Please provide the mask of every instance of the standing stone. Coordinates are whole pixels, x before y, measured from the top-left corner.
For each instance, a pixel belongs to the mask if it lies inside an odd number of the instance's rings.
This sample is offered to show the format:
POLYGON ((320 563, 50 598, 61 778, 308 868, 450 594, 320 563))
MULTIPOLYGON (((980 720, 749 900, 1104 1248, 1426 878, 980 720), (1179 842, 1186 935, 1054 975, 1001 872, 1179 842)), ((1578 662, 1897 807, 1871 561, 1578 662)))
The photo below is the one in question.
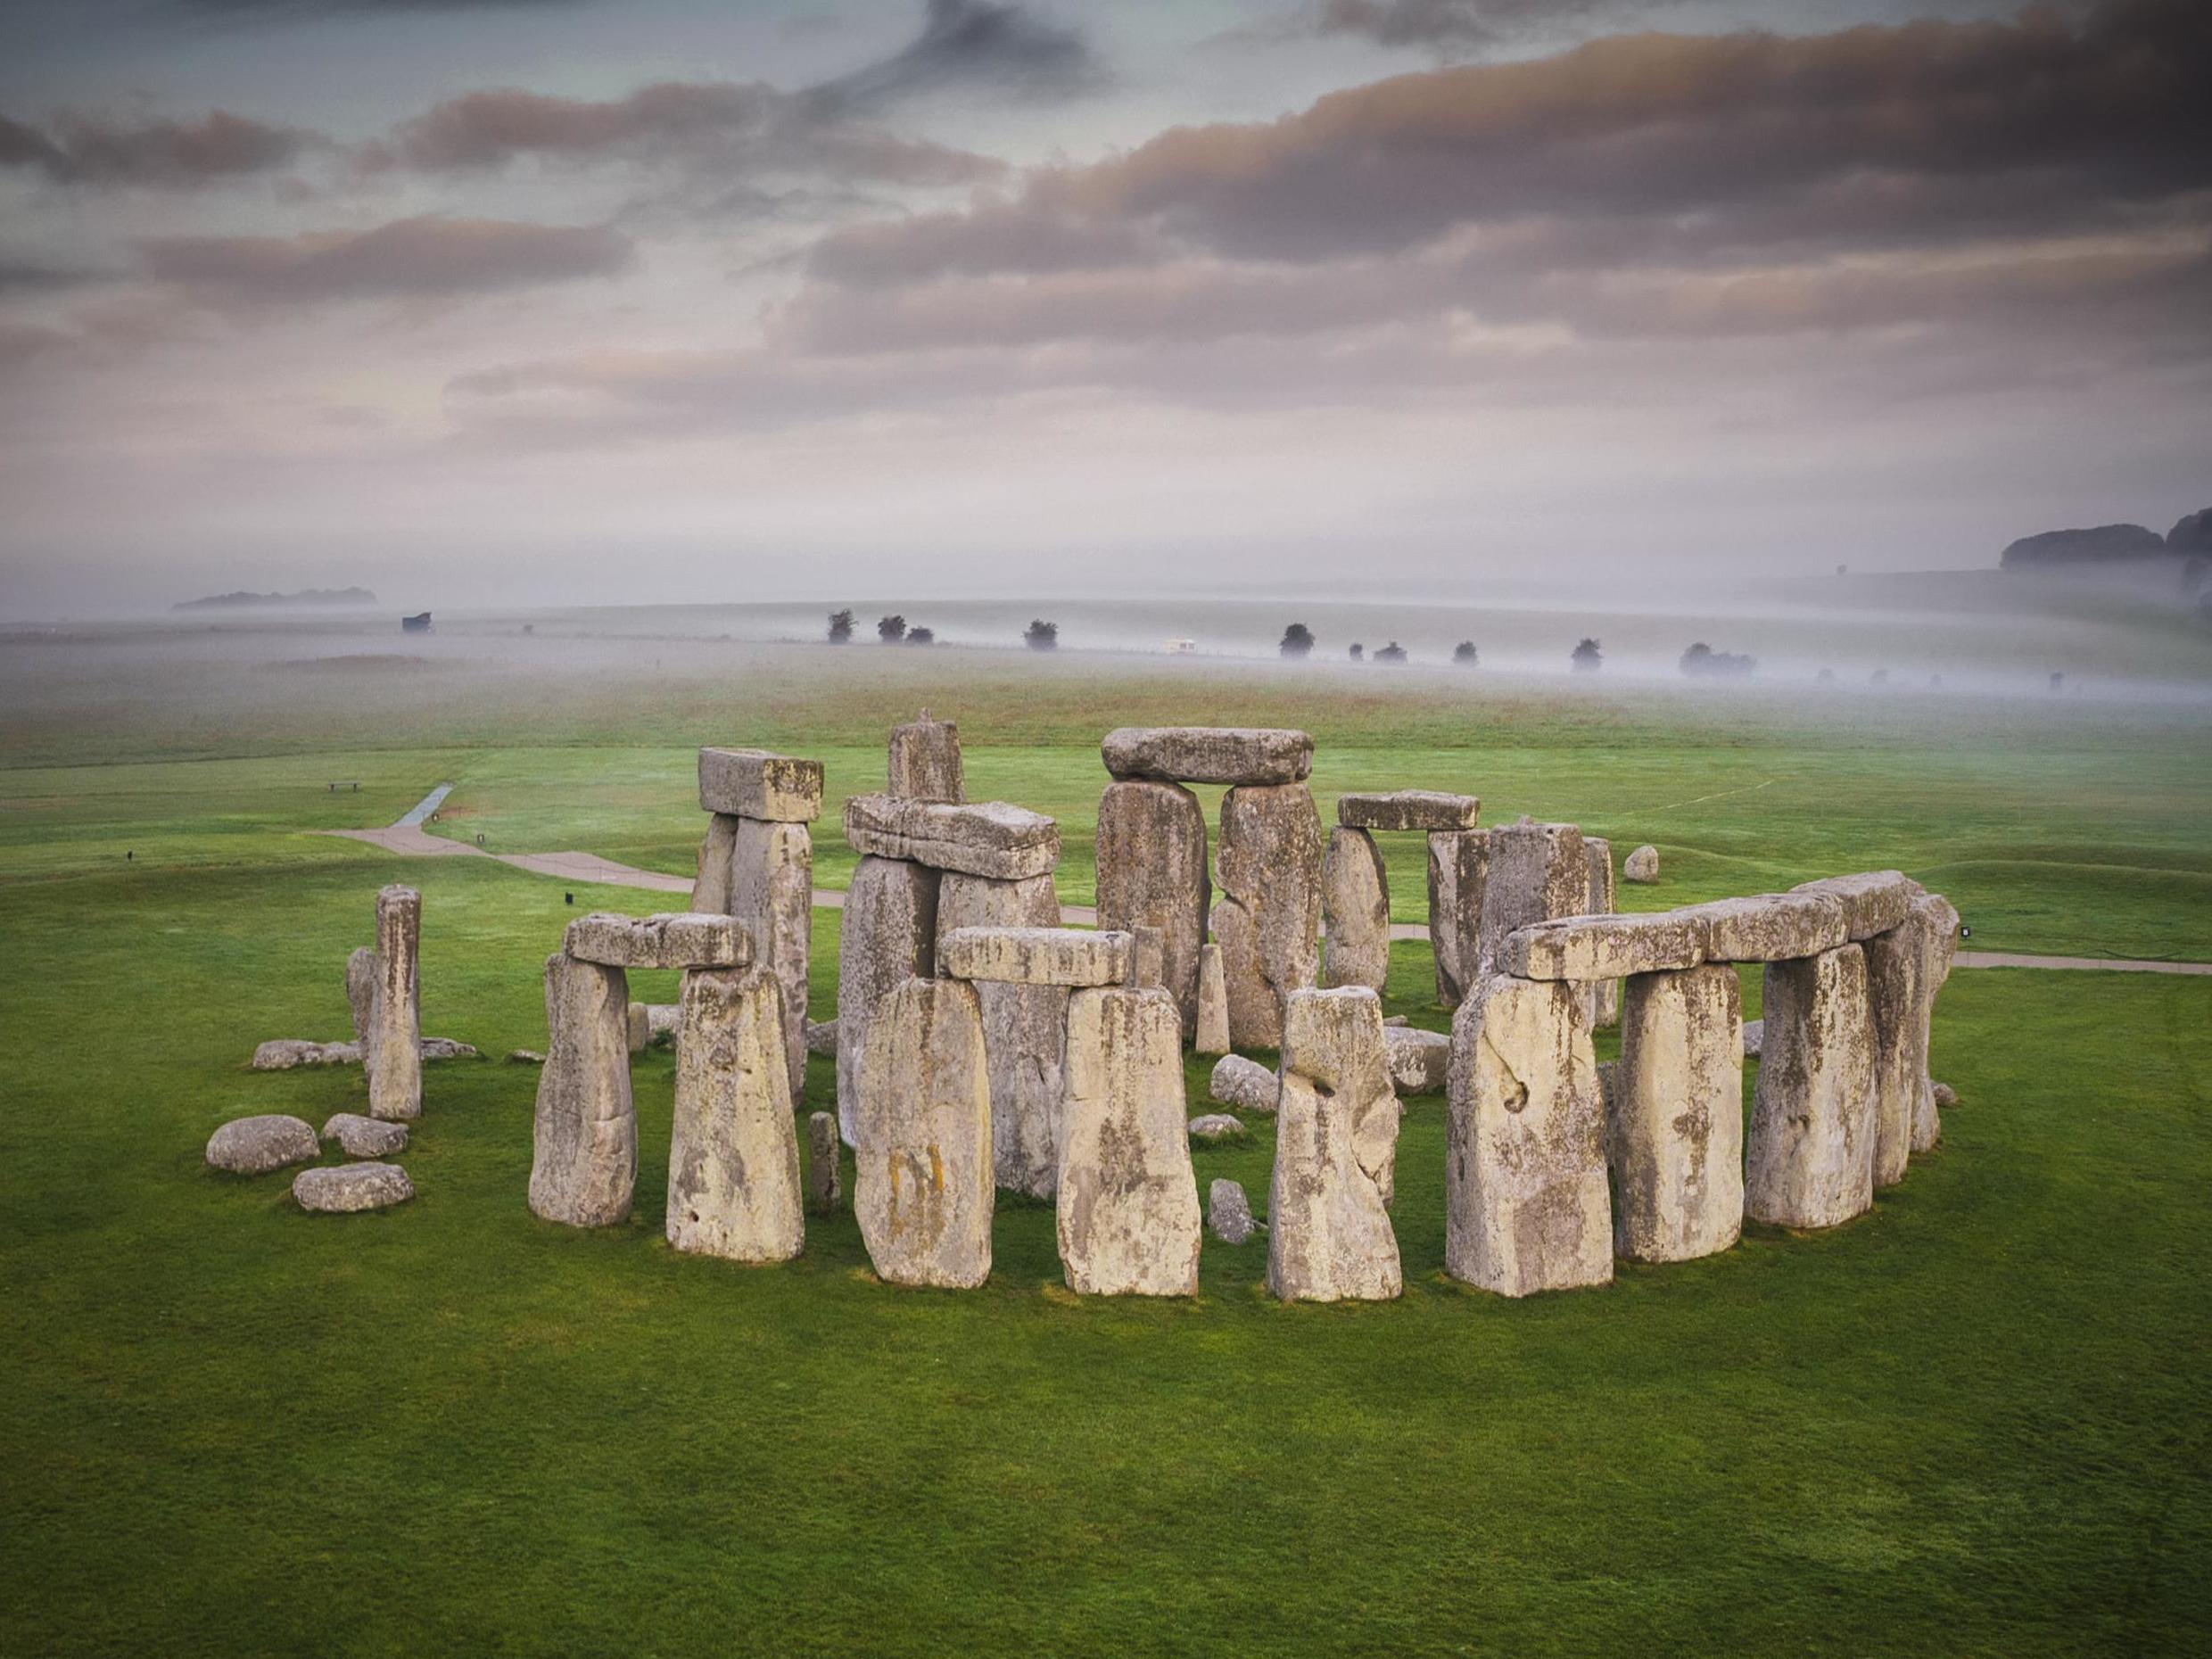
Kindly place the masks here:
MULTIPOLYGON (((1582 838, 1589 868, 1589 884, 1584 913, 1600 915, 1614 914, 1617 907, 1617 889, 1608 839, 1587 836, 1582 838)), ((1616 978, 1594 981, 1590 988, 1590 1021, 1594 1028, 1614 1026, 1621 1017, 1622 984, 1616 978)))
POLYGON ((970 1289, 987 1280, 992 1257, 993 1183, 989 1082, 982 1016, 975 987, 963 981, 908 978, 883 999, 870 1027, 857 1080, 855 1215, 874 1269, 887 1283, 970 1289))
POLYGON ((1764 973, 1762 1049, 1746 1154, 1746 1214, 1761 1222, 1796 1228, 1822 1228, 1845 1221, 1870 1208, 1873 1189, 1875 1120, 1873 1043, 1863 947, 1847 944, 1811 957, 1770 962, 1764 973))
POLYGON ((422 1110, 418 963, 421 899, 417 890, 394 884, 379 891, 376 908, 377 972, 368 1033, 363 1043, 371 1117, 396 1122, 418 1118, 422 1110))
POLYGON ((856 1144, 860 1070, 868 1031, 878 1004, 906 978, 932 973, 940 877, 937 871, 904 861, 864 856, 856 863, 840 920, 838 1008, 838 1110, 841 1132, 848 1144, 856 1144))
POLYGON ((1429 930, 1435 965, 1438 1002, 1447 1008, 1457 1008, 1471 989, 1475 977, 1489 854, 1489 831, 1478 830, 1432 833, 1427 837, 1429 930))
MULTIPOLYGON (((984 1024, 986 1053, 990 1079, 992 1154, 995 1184, 1037 1197, 1050 1197, 1055 1189, 1057 1164, 1057 1126, 1063 1090, 1062 1063, 1069 988, 1058 985, 980 981, 976 986, 984 1024)), ((938 937, 969 928, 1058 929, 1061 910, 1050 875, 1009 882, 948 872, 942 879, 937 907, 938 937)))
POLYGON ((698 913, 730 913, 731 862, 740 824, 747 821, 733 814, 719 813, 712 814, 697 855, 695 882, 689 910, 698 913))
POLYGON ((1614 1188, 1614 1250, 1622 1258, 1647 1262, 1680 1261, 1725 1250, 1737 1240, 1744 1209, 1740 988, 1733 966, 1708 965, 1634 976, 1625 981, 1621 1060, 1606 1098, 1608 1152, 1614 1188))
POLYGON ((636 1171, 636 1126, 627 1045, 628 982, 624 970, 579 962, 562 953, 549 958, 546 968, 546 997, 550 1041, 537 1094, 529 1204, 533 1213, 547 1220, 581 1226, 619 1225, 631 1214, 636 1171))
POLYGON ((379 970, 376 951, 369 947, 357 947, 348 958, 345 978, 355 1043, 365 1046, 368 1041, 374 1013, 374 1002, 379 970))
POLYGON ((1613 1239, 1604 1139, 1604 1110, 1593 1049, 1575 986, 1500 977, 1481 979, 1455 1018, 1448 1134, 1446 1267, 1455 1278, 1509 1296, 1605 1283, 1612 1278, 1613 1239))
POLYGON ((1078 1294, 1195 1295, 1202 1222, 1188 1142, 1179 1015, 1166 990, 1111 987, 1077 991, 1070 997, 1067 1019, 1066 1094, 1061 1111, 1056 1231, 1067 1283, 1078 1294))
POLYGON ((1198 1055, 1227 1055, 1230 1048, 1226 986, 1219 945, 1209 943, 1201 946, 1199 953, 1197 1005, 1193 1047, 1198 1055))
POLYGON ((1207 1226, 1223 1242, 1234 1246, 1246 1242, 1261 1226, 1253 1217, 1244 1189, 1239 1182, 1226 1178, 1216 1178, 1209 1185, 1207 1211, 1207 1226))
POLYGON ((1582 913, 1589 900, 1589 875, 1582 836, 1576 825, 1525 821, 1490 830, 1488 868, 1482 899, 1475 973, 1479 977, 1497 971, 1506 941, 1515 930, 1529 924, 1582 913))
POLYGON ((1238 1046, 1278 1047, 1286 1001, 1292 992, 1313 987, 1317 976, 1323 849, 1317 810, 1305 783, 1232 787, 1222 800, 1216 873, 1223 896, 1212 912, 1212 933, 1221 946, 1232 1042, 1238 1046))
POLYGON ((1165 988, 1165 944, 1163 931, 1156 927, 1139 925, 1128 929, 1130 940, 1129 964, 1122 982, 1127 988, 1165 988))
POLYGON ((1373 836, 1366 830, 1340 826, 1330 834, 1323 865, 1324 919, 1322 984, 1327 987, 1363 986, 1380 994, 1387 982, 1390 943, 1390 909, 1386 871, 1373 836))
POLYGON ((783 1261, 797 1255, 805 1245, 801 1179, 786 1060, 780 983, 765 965, 747 969, 705 969, 685 973, 681 994, 682 1039, 677 1055, 665 1230, 670 1244, 678 1250, 747 1262, 783 1261))
POLYGON ((1655 846, 1647 844, 1634 849, 1624 862, 1622 872, 1623 879, 1631 883, 1652 884, 1659 880, 1659 859, 1655 846))
POLYGON ((1380 1002, 1372 989, 1358 987, 1297 992, 1289 1000, 1284 1024, 1276 1147, 1269 1198, 1268 1289, 1282 1300, 1391 1300, 1403 1290, 1399 1254, 1387 1209, 1391 1192, 1400 1109, 1387 1074, 1380 1002))
POLYGON ((1156 781, 1118 781, 1107 786, 1100 800, 1095 841, 1098 925, 1103 929, 1157 928, 1162 935, 1164 985, 1175 997, 1186 1027, 1194 1027, 1199 1017, 1198 962, 1206 933, 1210 893, 1206 821, 1196 796, 1178 784, 1156 781))
POLYGON ((1863 944, 1872 1045, 1873 1117, 1872 1183, 1877 1191, 1892 1186, 1904 1179, 1912 1147, 1922 1083, 1927 1075, 1927 1026, 1922 981, 1931 963, 1925 925, 1911 909, 1901 925, 1868 938, 1863 944))
POLYGON ((633 1000, 627 1005, 625 1025, 627 1051, 633 1056, 642 1052, 649 1046, 652 1035, 651 1020, 648 1004, 633 1000))
POLYGON ((1924 936, 1930 953, 1920 978, 1921 1008, 1916 1040, 1922 1058, 1923 1072, 1919 1086, 1911 1149, 1915 1153, 1933 1149, 1940 1138, 1939 1108, 1955 1103, 1955 1094, 1927 1077, 1926 1067, 1932 1047, 1931 1022, 1935 1002, 1949 976, 1958 947, 1960 915, 1953 906, 1941 895, 1925 894, 1915 899, 1913 908, 1926 931, 1924 936))
POLYGON ((840 1158, 841 1143, 835 1113, 817 1110, 810 1115, 807 1182, 809 1202, 818 1212, 828 1213, 836 1211, 842 1196, 840 1158))
POLYGON ((887 792, 894 796, 925 801, 958 804, 965 801, 962 755, 957 722, 935 721, 924 708, 917 721, 894 727, 888 745, 887 792))
POLYGON ((811 833, 805 824, 738 819, 730 861, 728 912, 744 922, 754 941, 754 961, 771 969, 779 981, 788 1091, 794 1101, 803 1094, 806 1057, 805 1032, 813 910, 813 869, 811 833))

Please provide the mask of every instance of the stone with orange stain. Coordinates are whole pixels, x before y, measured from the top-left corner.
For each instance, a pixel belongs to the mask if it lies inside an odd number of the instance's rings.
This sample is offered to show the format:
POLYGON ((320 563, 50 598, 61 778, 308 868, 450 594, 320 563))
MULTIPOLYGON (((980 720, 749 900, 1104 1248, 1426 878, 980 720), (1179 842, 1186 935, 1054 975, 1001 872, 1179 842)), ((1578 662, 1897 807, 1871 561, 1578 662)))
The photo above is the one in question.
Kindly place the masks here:
POLYGON ((891 1283, 957 1288, 979 1287, 990 1275, 994 1191, 990 1085, 982 1011, 975 986, 962 981, 909 978, 883 999, 868 1028, 858 1075, 854 1207, 863 1241, 879 1277, 891 1283))

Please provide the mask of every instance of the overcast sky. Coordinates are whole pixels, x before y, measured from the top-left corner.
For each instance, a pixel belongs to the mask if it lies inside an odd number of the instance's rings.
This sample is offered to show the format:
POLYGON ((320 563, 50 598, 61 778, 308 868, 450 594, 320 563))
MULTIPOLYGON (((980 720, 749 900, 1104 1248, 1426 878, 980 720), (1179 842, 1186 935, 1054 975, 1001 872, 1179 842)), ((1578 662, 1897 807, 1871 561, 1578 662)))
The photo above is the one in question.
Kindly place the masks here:
POLYGON ((1253 589, 1394 590, 1462 598, 1528 574, 1614 581, 1987 563, 2018 533, 2121 519, 2167 526, 2212 500, 2212 7, 2192 0, 2010 6, 1934 0, 1208 0, 1152 4, 846 0, 8 0, 0 8, 0 615, 92 613, 230 588, 364 583, 408 604, 1253 589))

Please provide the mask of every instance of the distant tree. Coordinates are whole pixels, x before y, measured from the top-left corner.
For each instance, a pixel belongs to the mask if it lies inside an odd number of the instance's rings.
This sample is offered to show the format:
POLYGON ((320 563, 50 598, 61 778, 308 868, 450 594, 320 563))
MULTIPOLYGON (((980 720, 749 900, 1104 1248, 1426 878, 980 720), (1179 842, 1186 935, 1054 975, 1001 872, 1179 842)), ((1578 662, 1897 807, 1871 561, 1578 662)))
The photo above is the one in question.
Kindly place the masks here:
POLYGON ((879 640, 884 643, 894 644, 903 641, 907 637, 908 626, 903 615, 894 614, 881 618, 877 625, 879 640))
POLYGON ((1455 663, 1473 667, 1478 662, 1478 651, 1474 642, 1463 640, 1455 647, 1452 658, 1455 663))
POLYGON ((1350 660, 1355 662, 1363 661, 1365 655, 1365 648, 1362 643, 1355 641, 1351 643, 1349 648, 1349 656, 1350 660))
POLYGON ((829 643, 840 645, 850 641, 854 627, 854 613, 849 608, 829 613, 827 639, 829 643))
POLYGON ((904 643, 912 646, 929 646, 934 644, 934 631, 927 626, 915 626, 904 634, 904 643))
POLYGON ((1304 623, 1294 622, 1286 628, 1279 647, 1281 656, 1286 658, 1303 658, 1308 655, 1316 644, 1315 636, 1304 623))
POLYGON ((1374 660, 1379 663, 1397 664, 1405 663, 1407 659, 1407 653, 1397 641, 1392 640, 1375 653, 1374 660))
POLYGON ((1688 676, 1738 676, 1750 674, 1756 667, 1755 659, 1748 656, 1713 651, 1710 646, 1701 641, 1693 644, 1680 658, 1680 672, 1688 676))
POLYGON ((1571 654, 1571 661, 1574 669, 1580 672, 1595 672, 1603 664, 1599 640, 1585 636, 1571 654))
POLYGON ((1058 630, 1056 623, 1034 618, 1024 633, 1025 643, 1033 650, 1050 651, 1058 648, 1058 630))

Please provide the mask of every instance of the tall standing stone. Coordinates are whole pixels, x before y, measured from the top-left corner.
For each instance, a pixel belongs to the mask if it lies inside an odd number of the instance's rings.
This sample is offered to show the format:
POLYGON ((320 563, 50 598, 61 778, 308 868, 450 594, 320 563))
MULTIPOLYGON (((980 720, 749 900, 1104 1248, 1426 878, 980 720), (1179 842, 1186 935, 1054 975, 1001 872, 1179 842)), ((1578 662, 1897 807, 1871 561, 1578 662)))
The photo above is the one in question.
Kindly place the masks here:
POLYGON ((805 1036, 813 910, 813 870, 811 832, 805 823, 739 819, 731 844, 727 912, 745 923, 754 940, 755 961, 773 971, 782 990, 780 1000, 789 1094, 796 1100, 803 1094, 806 1058, 805 1036))
POLYGON ((1738 1238, 1744 1209, 1741 1003, 1737 976, 1733 966, 1714 964, 1631 976, 1624 984, 1621 1058, 1607 1100, 1607 1147, 1614 1193, 1614 1250, 1622 1258, 1651 1263, 1688 1259, 1729 1249, 1738 1238))
POLYGON ((1222 950, 1232 1041, 1236 1046, 1279 1047, 1284 1007, 1292 992, 1314 986, 1317 976, 1323 849, 1318 814, 1307 784, 1233 786, 1223 797, 1215 869, 1222 896, 1212 912, 1212 931, 1222 950))
POLYGON ((1790 1228, 1821 1228, 1837 1225, 1869 1209, 1873 1193, 1875 1126, 1874 1047, 1863 947, 1846 944, 1811 957, 1770 962, 1764 973, 1762 1051, 1747 1151, 1745 1212, 1754 1219, 1790 1228))
POLYGON ((1219 946, 1210 943, 1200 947, 1198 968, 1198 999, 1193 1045, 1194 1052, 1201 1056, 1224 1056, 1231 1052, 1226 986, 1219 946))
POLYGON ((355 1044, 363 1044, 364 1055, 373 1024, 376 995, 379 971, 376 950, 369 947, 358 947, 350 954, 346 967, 345 980, 355 1044))
MULTIPOLYGON (((1589 884, 1583 914, 1614 914, 1617 907, 1617 890, 1609 840, 1585 835, 1583 842, 1589 870, 1589 884)), ((1622 984, 1618 979, 1606 978, 1594 982, 1590 987, 1590 1014, 1593 1028, 1610 1027, 1621 1019, 1622 984)))
POLYGON ((925 708, 916 721, 894 727, 888 742, 887 792, 894 796, 925 801, 958 804, 965 802, 963 759, 957 722, 935 721, 925 708))
POLYGON ((1916 898, 1913 906, 1930 954, 1920 977, 1921 1004, 1915 1039, 1922 1060, 1922 1075, 1919 1081, 1911 1150, 1916 1153, 1932 1149, 1940 1140, 1940 1119, 1935 1087, 1926 1070, 1932 1046, 1931 1019, 1935 1003, 1949 976, 1958 947, 1960 916, 1955 908, 1941 895, 1923 894, 1916 898))
POLYGON ((1572 824, 1523 821, 1490 829, 1475 970, 1477 978, 1495 971, 1505 940, 1515 930, 1531 923, 1583 913, 1589 897, 1589 871, 1581 832, 1572 824))
POLYGON ((670 1245, 680 1250, 749 1262, 785 1261, 801 1252, 805 1235, 799 1163, 786 1061, 780 982, 772 968, 704 969, 685 973, 681 999, 682 1040, 678 1046, 665 1228, 670 1245))
POLYGON ((868 1032, 878 1004, 907 978, 929 976, 934 970, 934 948, 940 878, 937 871, 905 861, 863 856, 856 864, 841 915, 838 1006, 838 1104, 840 1129, 848 1143, 855 1144, 860 1068, 868 1032))
POLYGON ((1391 1193, 1400 1109, 1387 1072, 1381 1003, 1371 988, 1359 986, 1297 992, 1289 1000, 1284 1021, 1275 1154, 1269 1198, 1268 1289, 1283 1300, 1391 1300, 1402 1292, 1400 1258, 1387 1209, 1391 1193))
POLYGON ((1454 1009, 1465 1000, 1476 977, 1484 893, 1487 885, 1489 831, 1481 830, 1432 832, 1427 837, 1429 930, 1435 965, 1438 1002, 1454 1009))
POLYGON ((1366 830, 1340 826, 1331 832, 1323 863, 1324 920, 1322 983, 1326 987, 1363 986, 1380 995, 1387 983, 1390 944, 1390 906, 1386 869, 1373 837, 1366 830))
POLYGON ((1904 1179, 1912 1147, 1921 1079, 1927 1075, 1926 1033, 1922 982, 1930 963, 1924 927, 1910 911, 1904 923, 1868 938, 1862 945, 1869 1000, 1873 1107, 1872 1184, 1877 1191, 1889 1187, 1904 1179))
POLYGON ((1109 987, 1075 991, 1067 1009, 1067 1090, 1062 1107, 1055 1226, 1068 1286, 1080 1294, 1195 1295, 1203 1224, 1189 1149, 1179 1018, 1173 998, 1162 989, 1109 987))
POLYGON ((1198 1016, 1198 957, 1205 940, 1210 893, 1206 821, 1196 796, 1177 783, 1133 780, 1109 784, 1100 799, 1095 842, 1098 926, 1106 929, 1157 928, 1162 935, 1164 985, 1175 997, 1184 1025, 1194 1028, 1198 1016))
MULTIPOLYGON (((1069 992, 1065 986, 985 981, 976 985, 982 1014, 990 1085, 993 1162, 996 1184, 1041 1198, 1054 1192, 1057 1167, 1057 1127, 1063 1088, 1062 1065, 1069 992)), ((937 907, 938 938, 967 927, 1058 929, 1061 910, 1050 875, 1010 882, 949 872, 942 878, 937 907)))
POLYGON ((718 813, 710 815, 707 831, 703 838, 697 856, 694 887, 689 909, 694 912, 730 913, 731 862, 739 827, 745 821, 733 814, 718 813))
POLYGON ((871 1026, 858 1081, 854 1207, 864 1242, 878 1275, 892 1283, 966 1289, 980 1285, 990 1275, 993 1199, 989 1082, 981 1011, 975 986, 962 981, 909 978, 885 997, 871 1026))
POLYGON ((830 1213, 838 1208, 842 1195, 840 1160, 841 1145, 835 1113, 818 1111, 810 1114, 807 1178, 809 1202, 819 1212, 830 1213))
POLYGON ((394 884, 380 890, 376 905, 377 975, 371 1011, 371 1029, 363 1045, 371 1116, 384 1120, 408 1120, 418 1118, 422 1110, 418 963, 422 897, 417 890, 394 884))
POLYGON ((1454 1019, 1448 1127, 1446 1268, 1457 1279, 1509 1296, 1605 1283, 1612 1277, 1613 1238, 1605 1159, 1604 1109, 1594 1055, 1577 986, 1495 976, 1480 980, 1454 1019))
POLYGON ((529 1204, 533 1213, 545 1219, 577 1226, 612 1226, 628 1218, 633 1197, 637 1159, 636 1129, 627 1044, 628 986, 625 970, 577 961, 562 952, 548 959, 545 981, 549 1040, 537 1094, 529 1204))

